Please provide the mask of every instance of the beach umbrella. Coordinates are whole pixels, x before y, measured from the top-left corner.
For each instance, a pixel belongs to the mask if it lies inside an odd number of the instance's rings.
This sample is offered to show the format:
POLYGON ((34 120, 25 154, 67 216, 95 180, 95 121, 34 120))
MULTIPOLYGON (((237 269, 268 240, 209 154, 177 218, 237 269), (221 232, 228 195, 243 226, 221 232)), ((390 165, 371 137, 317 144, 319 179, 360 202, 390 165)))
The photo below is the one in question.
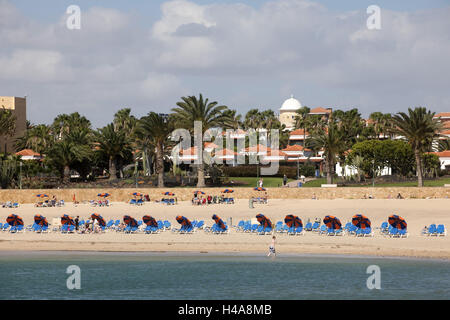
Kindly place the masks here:
POLYGON ((388 219, 388 223, 394 228, 401 229, 405 229, 407 228, 407 224, 404 218, 401 217, 397 215, 390 215, 388 219))
POLYGON ((231 189, 226 189, 221 192, 223 193, 232 193, 235 191, 231 189))
POLYGON ((148 226, 158 227, 157 221, 152 216, 146 215, 144 216, 143 217, 143 222, 148 226))
POLYGON ((327 225, 328 228, 337 230, 340 229, 341 229, 342 225, 339 219, 333 216, 331 216, 327 215, 323 220, 324 224, 327 225))
POLYGON ((6 222, 11 226, 15 226, 24 225, 22 218, 15 214, 11 214, 7 217, 6 222))
POLYGON ((358 214, 352 217, 352 224, 361 229, 370 228, 371 226, 371 222, 366 216, 359 214, 358 214))
POLYGON ((46 218, 43 216, 39 214, 37 215, 35 215, 34 218, 35 223, 41 226, 48 226, 48 222, 46 218))
POLYGON ((255 187, 254 190, 257 191, 266 191, 266 189, 262 187, 255 187))
POLYGON ((299 227, 303 227, 303 225, 302 221, 298 216, 292 215, 287 215, 284 220, 287 226, 290 227, 295 227, 295 228, 299 227))
POLYGON ((287 215, 284 220, 285 224, 289 227, 292 227, 293 223, 294 225, 294 220, 295 216, 293 215, 287 215))
POLYGON ((96 213, 94 213, 91 215, 91 219, 93 220, 97 220, 100 226, 106 226, 106 222, 102 216, 96 213))
POLYGON ((110 194, 108 193, 100 193, 99 192, 98 197, 102 197, 105 198, 110 196, 110 194))
POLYGON ((163 195, 170 196, 174 196, 176 195, 172 192, 164 192, 163 195))
POLYGON ((262 214, 257 214, 256 217, 259 223, 265 227, 263 228, 267 228, 267 227, 271 228, 272 226, 271 220, 267 218, 267 217, 262 214))
POLYGON ((123 218, 124 223, 128 226, 134 227, 138 226, 138 221, 137 223, 136 219, 132 218, 131 216, 125 215, 123 218))
POLYGON ((41 198, 48 197, 48 195, 46 194, 37 194, 36 197, 41 198))
POLYGON ((71 217, 66 214, 64 214, 61 218, 61 224, 75 225, 75 223, 71 217))
POLYGON ((215 221, 219 228, 221 228, 223 230, 227 229, 226 228, 226 226, 222 219, 215 214, 212 217, 213 220, 215 221))
POLYGON ((135 192, 131 194, 136 197, 137 196, 142 197, 143 195, 143 194, 138 192, 135 192))
POLYGON ((194 195, 197 196, 199 194, 205 194, 205 192, 198 190, 196 191, 194 191, 194 195))
POLYGON ((177 216, 176 218, 177 222, 183 226, 187 227, 191 227, 192 225, 191 221, 185 217, 183 216, 177 216))

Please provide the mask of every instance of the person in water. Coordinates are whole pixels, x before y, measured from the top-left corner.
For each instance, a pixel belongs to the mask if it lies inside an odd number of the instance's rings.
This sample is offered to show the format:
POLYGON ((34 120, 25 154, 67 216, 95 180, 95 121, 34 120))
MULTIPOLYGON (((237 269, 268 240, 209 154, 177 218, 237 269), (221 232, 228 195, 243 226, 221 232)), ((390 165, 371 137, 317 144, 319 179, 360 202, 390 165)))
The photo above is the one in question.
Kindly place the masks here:
POLYGON ((274 236, 273 235, 271 244, 269 248, 269 252, 267 256, 269 256, 273 255, 274 257, 276 256, 276 252, 275 247, 276 237, 274 236))

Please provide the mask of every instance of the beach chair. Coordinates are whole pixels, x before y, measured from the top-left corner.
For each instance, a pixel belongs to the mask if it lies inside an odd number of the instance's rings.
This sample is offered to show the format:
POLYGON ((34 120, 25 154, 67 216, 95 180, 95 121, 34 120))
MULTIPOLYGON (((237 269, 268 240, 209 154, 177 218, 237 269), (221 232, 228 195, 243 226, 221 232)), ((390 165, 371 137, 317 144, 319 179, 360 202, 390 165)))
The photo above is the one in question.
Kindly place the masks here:
POLYGON ((256 232, 258 235, 262 235, 266 234, 264 232, 264 226, 262 225, 258 225, 256 231, 256 232))
POLYGON ((10 233, 16 233, 16 226, 11 226, 9 230, 10 233))
POLYGON ((369 228, 362 229, 364 230, 363 233, 364 237, 373 237, 373 233, 372 228, 369 227, 369 228))
POLYGON ((335 230, 331 228, 327 228, 327 230, 326 235, 329 236, 335 236, 336 234, 335 235, 335 230))
POLYGON ((13 203, 12 206, 12 208, 18 208, 19 207, 19 203, 13 203))
POLYGON ((131 205, 136 205, 137 204, 136 199, 131 199, 129 203, 131 205))
POLYGON ((398 233, 399 237, 403 238, 407 238, 409 234, 408 235, 407 229, 401 229, 397 231, 399 232, 398 233))
POLYGON ((47 226, 42 226, 41 229, 40 233, 48 233, 49 227, 47 226))
POLYGON ((297 227, 296 231, 296 235, 304 235, 304 231, 303 227, 299 227, 301 226, 297 227))
POLYGON ((169 221, 165 220, 164 223, 164 229, 166 230, 170 230, 171 228, 171 223, 169 221))
POLYGON ((388 222, 383 222, 381 225, 380 229, 380 233, 383 234, 388 234, 389 232, 389 227, 388 222))
POLYGON ((61 233, 65 234, 68 233, 68 226, 69 225, 65 224, 61 226, 61 233))
POLYGON ((437 229, 436 224, 431 224, 428 228, 426 234, 428 236, 437 236, 437 229))
POLYGON ((202 221, 199 221, 197 225, 197 229, 203 229, 205 221, 204 223, 204 220, 200 220, 202 221))
POLYGON ((296 231, 294 227, 289 227, 287 233, 287 235, 295 235, 296 231))
POLYGON ((321 235, 326 234, 327 232, 327 227, 326 225, 322 225, 320 228, 319 233, 321 235))
POLYGON ((399 233, 397 228, 390 228, 389 231, 389 236, 392 237, 400 237, 399 233))
POLYGON ((345 230, 341 228, 340 229, 336 229, 335 232, 335 236, 343 236, 345 234, 345 230))
POLYGON ((314 232, 318 232, 320 227, 320 223, 318 222, 314 222, 314 224, 312 226, 312 231, 314 232))
POLYGON ((305 231, 312 231, 312 224, 313 223, 309 222, 305 225, 305 231))
POLYGON ((2 229, 3 233, 4 232, 8 231, 8 228, 11 226, 7 223, 4 223, 2 229))
POLYGON ((443 224, 439 224, 437 227, 437 232, 436 230, 437 236, 445 236, 447 235, 447 231, 444 225, 443 224))

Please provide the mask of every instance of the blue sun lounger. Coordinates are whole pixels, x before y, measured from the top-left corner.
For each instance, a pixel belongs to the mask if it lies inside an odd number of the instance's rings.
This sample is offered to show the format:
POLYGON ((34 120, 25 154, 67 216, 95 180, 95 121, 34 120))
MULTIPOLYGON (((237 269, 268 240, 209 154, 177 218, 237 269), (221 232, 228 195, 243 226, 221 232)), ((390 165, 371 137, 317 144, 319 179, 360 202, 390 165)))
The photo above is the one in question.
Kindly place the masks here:
POLYGON ((440 236, 446 236, 447 234, 447 232, 445 226, 443 224, 439 224, 437 227, 437 235, 440 236))

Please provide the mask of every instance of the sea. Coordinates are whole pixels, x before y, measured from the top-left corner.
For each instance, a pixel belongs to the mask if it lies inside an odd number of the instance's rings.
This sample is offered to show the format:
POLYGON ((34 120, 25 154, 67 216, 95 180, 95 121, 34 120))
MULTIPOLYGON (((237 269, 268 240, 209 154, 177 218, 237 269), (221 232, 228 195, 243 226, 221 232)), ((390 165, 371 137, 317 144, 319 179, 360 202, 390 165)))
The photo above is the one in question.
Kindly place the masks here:
POLYGON ((372 300, 395 299, 450 299, 450 261, 398 258, 377 258, 361 256, 280 255, 275 258, 257 254, 167 253, 61 252, 1 252, 0 257, 0 299, 17 300, 37 299, 44 300, 64 299, 75 300, 127 300, 154 299, 169 300, 231 300, 324 299, 355 299, 372 300))

